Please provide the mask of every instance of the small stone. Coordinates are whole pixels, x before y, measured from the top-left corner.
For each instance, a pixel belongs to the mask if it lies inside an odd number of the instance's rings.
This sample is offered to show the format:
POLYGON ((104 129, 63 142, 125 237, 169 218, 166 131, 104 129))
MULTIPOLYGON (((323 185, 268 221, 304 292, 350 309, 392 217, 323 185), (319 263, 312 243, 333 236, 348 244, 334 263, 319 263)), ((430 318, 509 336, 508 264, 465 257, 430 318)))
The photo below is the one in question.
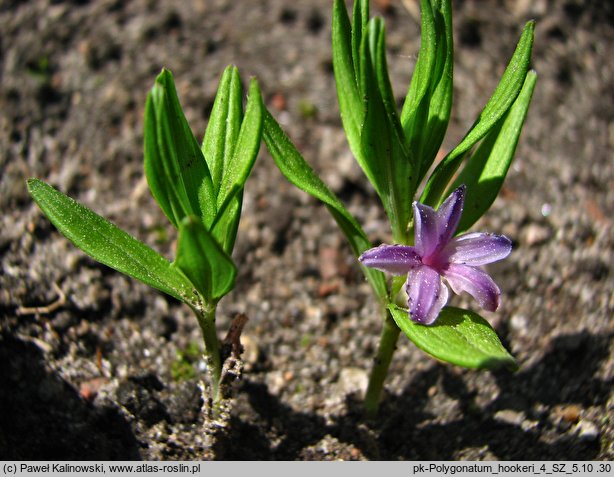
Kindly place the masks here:
POLYGON ((102 386, 109 381, 105 378, 97 377, 85 381, 80 384, 79 389, 79 394, 84 400, 89 402, 93 402, 98 393, 102 386))
POLYGON ((344 394, 349 394, 353 392, 360 392, 367 388, 368 381, 368 377, 366 372, 360 368, 348 367, 341 370, 338 382, 340 388, 344 394))
POLYGON ((523 412, 515 411, 510 409, 506 409, 497 412, 494 417, 494 419, 500 422, 511 425, 517 426, 521 426, 521 425, 525 419, 525 416, 523 412))
POLYGON ((541 208, 540 210, 541 214, 543 217, 547 217, 551 214, 552 210, 552 205, 548 203, 544 203, 541 208))
POLYGON ((338 381, 332 386, 326 400, 326 405, 330 407, 338 405, 344 402, 347 395, 357 392, 358 393, 362 393, 366 389, 368 382, 368 375, 363 369, 351 367, 347 367, 342 369, 339 375, 338 381))
POLYGON ((549 228, 543 225, 532 223, 527 226, 523 231, 523 241, 529 246, 538 245, 543 243, 547 241, 551 236, 551 232, 549 228))
POLYGON ((272 96, 271 101, 271 106, 278 111, 282 111, 286 110, 287 106, 287 102, 285 97, 282 93, 277 93, 272 96))
POLYGON ((581 410, 580 406, 576 405, 569 405, 561 408, 559 413, 562 419, 567 422, 574 423, 578 422, 580 416, 581 410))
POLYGON ((243 347, 242 360, 247 364, 253 364, 257 362, 260 357, 260 351, 258 346, 257 341, 254 337, 248 334, 241 334, 241 343, 243 347))
POLYGON ((285 382, 281 371, 275 370, 266 374, 266 384, 268 388, 270 393, 274 395, 280 394, 286 383, 285 382))
POLYGON ((539 427, 539 421, 525 419, 521 424, 521 428, 526 432, 537 430, 539 427))
POLYGON ((320 298, 324 298, 331 295, 336 293, 339 289, 339 281, 333 281, 331 282, 325 282, 319 285, 318 294, 320 298))
POLYGON ((587 420, 583 420, 578 423, 576 427, 576 431, 578 438, 582 441, 588 442, 592 442, 598 439, 600 433, 599 429, 596 424, 587 420))
POLYGON ((521 332, 525 332, 528 328, 528 321, 526 316, 518 314, 516 314, 511 317, 510 322, 511 328, 516 331, 521 332))

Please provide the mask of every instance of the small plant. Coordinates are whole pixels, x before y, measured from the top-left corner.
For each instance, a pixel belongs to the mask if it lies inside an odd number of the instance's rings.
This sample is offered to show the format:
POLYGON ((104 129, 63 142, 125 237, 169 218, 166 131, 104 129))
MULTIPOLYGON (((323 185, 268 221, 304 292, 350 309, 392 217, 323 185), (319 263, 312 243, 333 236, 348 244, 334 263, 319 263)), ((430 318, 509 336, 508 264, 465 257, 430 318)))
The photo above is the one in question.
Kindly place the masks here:
POLYGON ((394 244, 374 248, 358 222, 312 170, 269 112, 265 112, 264 140, 275 162, 287 179, 325 204, 346 236, 378 299, 382 313, 383 328, 365 399, 367 415, 377 414, 384 381, 401 331, 421 349, 438 359, 469 368, 517 367, 514 358, 508 353, 487 321, 472 311, 446 306, 449 291, 442 281, 443 276, 455 292, 468 291, 487 311, 498 308, 500 292, 490 277, 477 267, 508 256, 512 244, 506 237, 483 234, 453 235, 467 230, 486 212, 498 194, 512 160, 536 81, 536 73, 529 70, 533 38, 534 22, 526 24, 514 53, 494 93, 465 137, 437 165, 431 174, 426 177, 441 146, 450 116, 453 88, 453 46, 451 0, 421 0, 421 46, 413 76, 401 112, 397 109, 387 70, 384 21, 380 18, 369 19, 369 0, 355 0, 351 21, 343 0, 334 0, 332 30, 333 64, 341 117, 351 151, 380 198, 389 220, 394 244), (388 281, 380 269, 400 276, 388 281))
POLYGON ((231 258, 240 219, 243 189, 259 150, 263 120, 263 104, 257 80, 251 80, 245 112, 243 108, 243 90, 237 67, 228 66, 221 77, 210 119, 201 146, 195 139, 183 113, 176 91, 172 74, 166 68, 161 72, 147 98, 144 122, 144 165, 146 177, 152 194, 168 219, 179 231, 175 261, 170 262, 155 251, 87 208, 38 179, 28 179, 28 190, 40 208, 61 233, 87 254, 104 264, 141 281, 187 304, 195 314, 203 334, 208 371, 208 393, 215 410, 225 397, 222 384, 224 364, 216 329, 216 308, 219 300, 234 288, 237 269, 231 258))
POLYGON ((192 379, 196 377, 196 371, 195 362, 200 358, 201 354, 199 345, 194 342, 190 342, 184 350, 178 350, 176 360, 171 363, 170 372, 174 380, 179 381, 192 379))

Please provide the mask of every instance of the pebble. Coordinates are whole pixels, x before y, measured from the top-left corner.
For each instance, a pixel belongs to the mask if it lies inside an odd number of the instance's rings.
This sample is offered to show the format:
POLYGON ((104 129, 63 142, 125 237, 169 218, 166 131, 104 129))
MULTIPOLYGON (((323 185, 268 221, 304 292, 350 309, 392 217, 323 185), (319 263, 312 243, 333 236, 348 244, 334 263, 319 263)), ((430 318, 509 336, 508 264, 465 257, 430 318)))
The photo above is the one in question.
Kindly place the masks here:
POLYGON ((551 236, 551 232, 549 228, 543 225, 533 223, 525 227, 523 231, 523 242, 529 246, 538 245, 543 243, 547 241, 551 236))
POLYGON ((341 370, 339 377, 338 384, 341 392, 346 395, 356 391, 360 392, 366 389, 368 382, 368 376, 366 371, 363 368, 347 367, 341 370))
POLYGON ((580 406, 572 404, 572 405, 565 406, 560 409, 557 414, 565 421, 571 423, 576 423, 579 421, 581 410, 580 406))
POLYGON ((515 411, 510 409, 506 409, 497 412, 494 416, 495 420, 503 423, 517 426, 521 425, 525 418, 524 414, 523 412, 515 411))
POLYGON ((275 110, 279 111, 283 111, 287 109, 287 101, 285 97, 282 93, 276 93, 272 96, 271 100, 271 104, 275 110))
POLYGON ((337 383, 331 387, 331 390, 326 401, 327 405, 332 406, 344 402, 346 396, 355 392, 361 393, 365 391, 368 383, 368 377, 367 373, 364 369, 353 367, 346 367, 341 370, 339 376, 337 383))
POLYGON ((103 385, 104 385, 109 381, 105 378, 97 377, 85 381, 80 384, 79 389, 79 394, 84 400, 89 402, 93 402, 98 393, 103 385))
POLYGON ((576 431, 578 438, 582 441, 588 442, 592 442, 598 439, 600 433, 599 429, 596 424, 591 421, 585 420, 581 420, 576 427, 576 431))
POLYGON ((510 324, 513 330, 520 332, 525 332, 528 328, 528 320, 526 316, 518 314, 516 314, 512 316, 510 320, 510 324))
POLYGON ((339 289, 339 282, 335 281, 330 282, 325 282, 319 285, 318 290, 318 295, 320 298, 324 298, 333 294, 337 293, 339 289))
POLYGON ((258 346, 257 340, 254 336, 247 334, 241 334, 241 343, 243 347, 242 359, 246 365, 248 364, 252 365, 258 361, 260 357, 260 350, 258 346))
POLYGON ((279 395, 284 388, 286 384, 284 380, 283 374, 280 370, 275 370, 270 372, 266 376, 266 383, 270 393, 274 395, 279 395))
POLYGON ((521 424, 521 428, 526 432, 536 430, 539 428, 539 421, 531 420, 526 419, 528 420, 524 420, 521 424))

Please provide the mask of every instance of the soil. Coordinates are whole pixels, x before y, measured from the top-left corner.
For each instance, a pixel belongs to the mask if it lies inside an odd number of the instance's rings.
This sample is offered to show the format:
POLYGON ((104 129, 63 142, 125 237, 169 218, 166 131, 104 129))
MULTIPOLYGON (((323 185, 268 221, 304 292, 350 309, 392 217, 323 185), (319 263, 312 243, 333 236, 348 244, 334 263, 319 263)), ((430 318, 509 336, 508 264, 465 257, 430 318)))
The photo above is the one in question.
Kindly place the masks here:
MULTIPOLYGON (((375 244, 391 240, 375 195, 351 156, 340 124, 331 65, 329 0, 291 1, 284 0, 100 1, 4 0, 0 5, 0 261, 0 459, 282 459, 286 460, 377 459, 577 460, 614 458, 614 320, 614 226, 614 61, 614 9, 608 1, 454 1, 456 51, 454 112, 444 147, 458 143, 494 89, 526 20, 537 20, 533 67, 540 75, 528 119, 502 194, 474 229, 506 234, 515 242, 512 257, 488 269, 504 292, 501 309, 485 314, 521 365, 516 373, 465 370, 433 361, 402 335, 389 374, 379 418, 369 421, 362 418, 360 401, 382 324, 372 295, 348 247, 325 208, 287 183, 263 148, 246 189, 243 215, 234 257, 240 266, 236 289, 220 303, 218 324, 221 337, 237 312, 250 317, 243 336, 245 369, 226 423, 215 431, 203 424, 199 327, 187 307, 86 257, 57 232, 28 197, 25 178, 41 177, 171 258, 176 236, 147 191, 142 168, 142 115, 147 92, 163 65, 173 70, 187 117, 198 138, 204 131, 220 73, 229 62, 238 66, 244 80, 257 75, 268 105, 312 165, 358 218, 375 244)), ((373 1, 372 10, 386 18, 391 77, 400 102, 408 85, 420 45, 415 1, 373 1)), ((477 309, 467 297, 455 297, 451 303, 477 309)))

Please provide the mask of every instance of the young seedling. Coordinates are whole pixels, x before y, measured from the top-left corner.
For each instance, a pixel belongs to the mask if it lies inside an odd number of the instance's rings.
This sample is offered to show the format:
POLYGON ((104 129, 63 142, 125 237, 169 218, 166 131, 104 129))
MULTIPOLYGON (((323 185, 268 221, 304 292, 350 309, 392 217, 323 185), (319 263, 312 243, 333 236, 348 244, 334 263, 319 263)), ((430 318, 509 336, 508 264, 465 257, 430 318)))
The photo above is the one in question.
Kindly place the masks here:
POLYGON ((333 64, 341 117, 351 151, 378 195, 390 222, 393 244, 374 248, 358 222, 312 170, 267 110, 264 121, 264 140, 275 162, 287 179, 325 204, 347 238, 380 304, 383 327, 364 403, 369 417, 377 413, 386 375, 401 331, 420 348, 437 359, 470 368, 516 367, 516 362, 503 346, 489 323, 472 311, 446 306, 449 294, 444 278, 455 293, 469 292, 483 309, 496 310, 500 300, 500 289, 479 266, 507 257, 511 250, 511 242, 503 236, 478 233, 455 235, 468 229, 486 212, 497 196, 512 160, 536 82, 536 73, 529 70, 533 38, 534 22, 526 24, 514 53, 494 93, 465 137, 437 165, 431 175, 427 175, 441 147, 450 117, 453 88, 453 46, 451 0, 421 0, 421 44, 418 59, 402 110, 398 112, 388 73, 385 48, 385 28, 382 18, 369 19, 369 0, 355 0, 351 20, 343 0, 334 0, 332 30, 333 64), (381 270, 398 276, 388 280, 381 270), (422 183, 422 194, 416 197, 422 183))
POLYGON ((151 193, 172 225, 179 230, 175 261, 171 262, 146 245, 87 208, 38 179, 29 179, 27 183, 29 192, 43 212, 61 233, 87 254, 106 265, 141 281, 187 304, 195 314, 203 334, 209 375, 207 388, 214 411, 225 397, 222 382, 224 364, 216 329, 216 308, 219 300, 234 288, 237 269, 231 257, 239 224, 244 186, 259 151, 263 121, 263 104, 257 80, 251 80, 245 112, 243 108, 243 90, 237 67, 229 66, 222 75, 202 145, 196 141, 181 108, 171 72, 163 69, 147 97, 144 122, 144 169, 151 193))

